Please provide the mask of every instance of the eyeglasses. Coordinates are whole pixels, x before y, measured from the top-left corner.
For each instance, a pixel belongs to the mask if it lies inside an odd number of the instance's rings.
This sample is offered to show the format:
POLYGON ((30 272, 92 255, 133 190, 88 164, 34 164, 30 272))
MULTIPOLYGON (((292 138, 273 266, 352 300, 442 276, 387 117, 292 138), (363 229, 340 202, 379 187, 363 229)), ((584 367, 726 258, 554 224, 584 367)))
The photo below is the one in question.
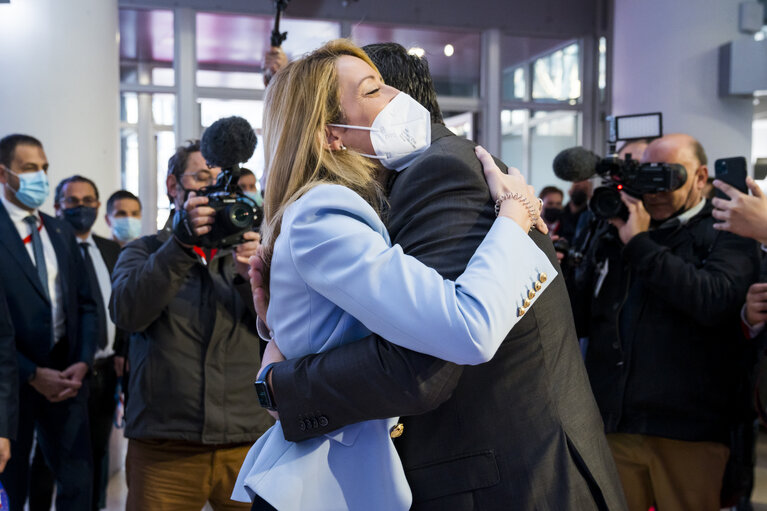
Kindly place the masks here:
POLYGON ((185 173, 180 177, 189 177, 197 184, 201 186, 209 186, 214 184, 215 180, 210 172, 206 170, 200 170, 194 173, 185 173))
POLYGON ((96 207, 99 201, 95 197, 89 196, 85 197, 82 199, 75 197, 70 196, 61 198, 60 202, 70 208, 77 207, 81 205, 88 207, 96 207))

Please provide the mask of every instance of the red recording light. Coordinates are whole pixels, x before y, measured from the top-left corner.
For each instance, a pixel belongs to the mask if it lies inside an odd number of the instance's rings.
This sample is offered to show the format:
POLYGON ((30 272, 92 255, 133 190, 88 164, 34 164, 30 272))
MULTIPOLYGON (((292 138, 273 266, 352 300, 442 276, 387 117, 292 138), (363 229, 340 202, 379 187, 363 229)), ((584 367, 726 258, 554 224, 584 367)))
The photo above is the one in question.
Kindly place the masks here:
POLYGON ((617 189, 620 190, 624 189, 623 188, 623 186, 624 185, 621 184, 617 185, 617 189))

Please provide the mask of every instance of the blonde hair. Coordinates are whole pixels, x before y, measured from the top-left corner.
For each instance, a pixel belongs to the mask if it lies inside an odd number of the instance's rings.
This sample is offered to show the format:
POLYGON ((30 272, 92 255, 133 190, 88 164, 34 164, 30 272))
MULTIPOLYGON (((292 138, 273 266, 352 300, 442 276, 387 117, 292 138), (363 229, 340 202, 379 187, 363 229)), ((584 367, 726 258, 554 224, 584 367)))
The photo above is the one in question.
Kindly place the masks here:
POLYGON ((310 54, 290 63, 273 77, 266 92, 263 123, 265 168, 268 172, 264 202, 265 221, 262 227, 262 254, 265 264, 265 274, 268 290, 268 275, 275 242, 280 233, 282 219, 285 209, 312 188, 320 184, 338 184, 353 190, 380 212, 383 195, 376 179, 376 164, 352 150, 330 151, 327 146, 325 131, 327 124, 342 122, 344 118, 340 102, 340 94, 336 69, 336 60, 343 55, 358 57, 377 71, 376 67, 362 49, 345 39, 338 39, 327 43, 310 54))

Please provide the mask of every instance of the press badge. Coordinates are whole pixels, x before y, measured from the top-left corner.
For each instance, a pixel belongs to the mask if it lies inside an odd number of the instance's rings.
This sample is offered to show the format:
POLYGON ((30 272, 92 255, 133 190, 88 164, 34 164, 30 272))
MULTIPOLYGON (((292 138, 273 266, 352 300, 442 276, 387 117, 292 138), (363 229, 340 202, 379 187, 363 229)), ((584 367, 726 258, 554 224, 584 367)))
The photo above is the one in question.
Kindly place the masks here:
POLYGON ((609 259, 606 259, 605 261, 598 263, 596 268, 599 274, 595 287, 594 292, 594 298, 597 298, 607 275, 609 270, 609 259))

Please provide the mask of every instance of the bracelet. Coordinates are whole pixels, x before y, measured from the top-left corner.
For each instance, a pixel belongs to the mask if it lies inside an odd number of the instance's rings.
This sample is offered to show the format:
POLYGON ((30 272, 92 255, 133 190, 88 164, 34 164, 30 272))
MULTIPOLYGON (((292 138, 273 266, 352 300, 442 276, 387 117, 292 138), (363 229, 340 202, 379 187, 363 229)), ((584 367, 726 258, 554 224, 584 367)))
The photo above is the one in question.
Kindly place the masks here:
POLYGON ((497 217, 499 214, 501 205, 504 200, 513 199, 521 202, 527 209, 533 226, 534 226, 537 221, 537 213, 534 207, 526 196, 515 192, 508 192, 503 194, 496 200, 495 207, 495 213, 497 217))

